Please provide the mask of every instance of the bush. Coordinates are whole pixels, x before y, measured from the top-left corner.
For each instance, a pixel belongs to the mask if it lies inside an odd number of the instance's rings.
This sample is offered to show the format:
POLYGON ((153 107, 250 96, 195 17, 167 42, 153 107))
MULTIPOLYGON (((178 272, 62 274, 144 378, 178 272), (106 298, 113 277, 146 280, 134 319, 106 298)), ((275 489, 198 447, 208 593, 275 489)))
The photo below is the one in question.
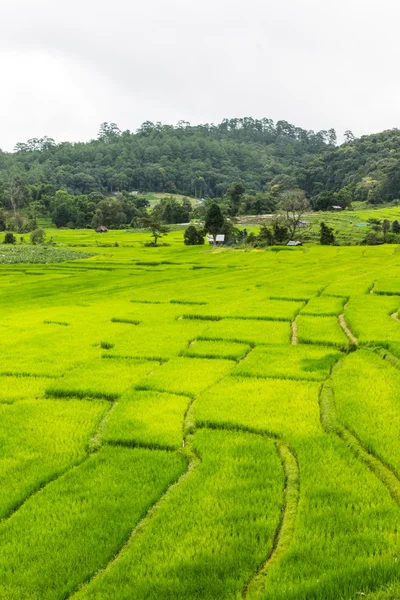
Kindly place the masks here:
POLYGON ((184 245, 204 245, 204 235, 203 230, 198 229, 193 225, 189 225, 186 229, 184 233, 184 245))
POLYGON ((11 232, 7 232, 5 235, 5 237, 3 243, 6 244, 15 244, 16 242, 17 241, 15 236, 11 232))
POLYGON ((44 230, 40 228, 38 228, 33 231, 30 235, 30 240, 32 244, 43 244, 45 240, 46 234, 44 230))

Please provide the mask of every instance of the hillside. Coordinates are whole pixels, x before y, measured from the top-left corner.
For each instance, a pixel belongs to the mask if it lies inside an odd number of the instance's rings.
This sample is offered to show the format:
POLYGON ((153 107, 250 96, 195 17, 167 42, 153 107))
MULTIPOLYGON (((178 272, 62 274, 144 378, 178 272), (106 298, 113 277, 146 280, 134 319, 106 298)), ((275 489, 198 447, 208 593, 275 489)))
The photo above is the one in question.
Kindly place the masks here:
POLYGON ((145 122, 135 134, 129 131, 121 132, 115 124, 102 124, 98 138, 87 143, 56 143, 48 138, 30 140, 16 145, 15 153, 0 153, 0 181, 5 185, 9 176, 19 177, 29 184, 41 185, 46 184, 55 189, 63 188, 76 194, 87 194, 93 192, 111 193, 115 191, 134 190, 176 193, 198 197, 222 195, 232 181, 242 180, 247 189, 261 191, 272 185, 284 182, 289 185, 300 186, 304 183, 303 168, 307 158, 326 151, 337 139, 334 131, 309 132, 283 121, 278 121, 275 125, 271 119, 256 120, 249 118, 225 120, 218 125, 207 125, 191 126, 186 123, 179 123, 176 127, 145 122))
MULTIPOLYGON (((396 129, 355 139, 349 131, 345 143, 337 147, 335 131, 306 131, 285 121, 274 122, 268 119, 241 118, 222 121, 219 125, 193 125, 183 122, 175 126, 146 122, 135 132, 121 132, 115 124, 102 123, 97 139, 84 143, 56 143, 50 138, 34 139, 17 144, 14 153, 0 152, 0 229, 11 228, 24 233, 23 217, 35 221, 36 216, 51 217, 58 226, 87 227, 99 222, 106 222, 113 226, 125 226, 140 218, 144 210, 167 195, 174 195, 175 199, 192 198, 191 206, 196 207, 195 199, 214 198, 223 203, 232 182, 242 182, 245 189, 240 208, 240 214, 257 214, 274 211, 281 191, 298 188, 305 191, 314 210, 330 210, 335 203, 345 207, 357 200, 372 205, 390 203, 400 198, 400 131, 396 129), (138 201, 130 192, 141 192, 146 196, 138 201), (117 194, 119 201, 101 201, 117 194), (16 225, 8 222, 18 214, 20 218, 16 225), (113 215, 107 218, 107 211, 111 206, 113 215)), ((186 222, 189 216, 178 209, 178 220, 169 222, 186 222)))

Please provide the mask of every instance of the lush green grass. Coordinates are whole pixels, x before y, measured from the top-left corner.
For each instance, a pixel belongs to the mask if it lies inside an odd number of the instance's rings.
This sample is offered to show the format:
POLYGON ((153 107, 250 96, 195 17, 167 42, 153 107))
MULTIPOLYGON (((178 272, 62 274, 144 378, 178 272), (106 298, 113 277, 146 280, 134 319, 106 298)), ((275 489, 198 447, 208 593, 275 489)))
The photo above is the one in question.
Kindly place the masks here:
POLYGON ((161 366, 145 378, 140 381, 136 388, 139 390, 154 390, 165 391, 173 393, 182 394, 193 397, 200 392, 214 384, 228 373, 232 367, 232 363, 228 360, 223 360, 219 359, 211 360, 199 358, 191 358, 183 357, 181 358, 174 358, 161 366))
POLYGON ((339 325, 337 318, 333 317, 312 316, 306 315, 301 315, 297 318, 298 330, 298 338, 300 343, 311 344, 318 344, 331 345, 340 348, 345 348, 348 344, 348 339, 339 325))
POLYGON ((350 300, 349 304, 345 311, 345 317, 351 328, 361 343, 366 343, 372 345, 386 345, 390 342, 398 342, 400 339, 400 323, 396 322, 391 316, 393 313, 397 312, 400 306, 400 296, 382 296, 373 294, 362 296, 356 296, 350 300))
POLYGON ((376 354, 366 351, 361 351, 349 355, 345 360, 342 367, 335 373, 334 382, 335 397, 338 416, 343 424, 356 434, 368 450, 382 459, 400 477, 400 371, 376 354))
POLYGON ((400 581, 397 559, 400 549, 399 496, 390 488, 399 473, 398 375, 400 351, 400 324, 391 316, 400 308, 400 254, 395 246, 272 248, 268 251, 184 246, 181 231, 170 232, 167 247, 145 248, 149 232, 115 231, 101 237, 92 231, 48 230, 61 252, 75 246, 94 256, 55 264, 0 264, 0 597, 11 600, 82 598, 145 599, 242 598, 277 600, 351 600, 372 593, 387 600, 400 581), (360 344, 348 355, 349 341, 338 323, 342 313, 360 344), (298 344, 292 344, 292 322, 297 324, 298 344))
POLYGON ((77 464, 86 457, 86 447, 89 440, 94 433, 101 419, 108 407, 105 402, 88 402, 71 399, 68 403, 46 400, 24 400, 9 406, 0 404, 0 519, 22 503, 31 494, 47 482, 59 475, 72 465, 77 464))
POLYGON ((250 348, 249 344, 244 344, 232 342, 220 341, 193 340, 185 350, 180 353, 184 356, 204 358, 221 358, 225 359, 238 360, 245 357, 245 355, 249 352, 250 348))
POLYGON ((302 379, 319 381, 326 379, 329 375, 330 369, 340 355, 331 348, 317 347, 309 347, 304 345, 257 347, 248 355, 246 359, 237 366, 233 372, 234 375, 241 375, 253 377, 273 377, 283 379, 302 379))
POLYGON ((316 316, 337 316, 341 314, 347 299, 334 296, 329 296, 325 295, 312 298, 307 304, 301 311, 301 315, 306 314, 316 316))
POLYGON ((2 528, 0 551, 0 597, 5 600, 20 598, 40 600, 51 600, 66 597, 93 575, 117 553, 129 537, 132 529, 164 492, 187 467, 182 456, 148 450, 104 447, 84 464, 48 486, 39 494, 26 503, 2 528))
POLYGON ((267 439, 249 434, 218 431, 200 431, 194 436, 194 450, 200 457, 199 463, 187 478, 168 499, 140 535, 133 539, 124 555, 103 576, 98 578, 81 593, 75 595, 76 599, 127 599, 138 598, 155 599, 192 599, 211 600, 238 597, 249 578, 262 562, 272 545, 282 502, 283 472, 273 443, 267 439))
POLYGON ((141 360, 118 359, 114 361, 98 358, 71 371, 62 378, 57 380, 48 387, 46 391, 46 396, 61 398, 65 397, 96 398, 103 398, 109 400, 114 400, 135 384, 142 379, 142 377, 156 368, 153 362, 149 361, 141 360))
POLYGON ((184 415, 188 407, 190 399, 182 395, 177 395, 161 392, 157 392, 152 391, 141 391, 127 392, 119 401, 112 412, 102 435, 102 440, 109 443, 131 445, 145 445, 151 447, 162 447, 178 449, 182 446, 184 415))

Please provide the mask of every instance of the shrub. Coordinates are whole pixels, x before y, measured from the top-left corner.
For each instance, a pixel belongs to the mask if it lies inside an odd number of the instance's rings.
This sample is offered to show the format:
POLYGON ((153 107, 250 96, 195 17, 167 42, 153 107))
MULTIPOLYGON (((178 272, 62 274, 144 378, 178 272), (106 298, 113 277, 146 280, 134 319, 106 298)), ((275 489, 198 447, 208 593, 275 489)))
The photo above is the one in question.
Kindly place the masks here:
POLYGON ((204 235, 202 230, 198 229, 193 225, 189 225, 186 229, 184 233, 184 245, 200 245, 204 244, 204 235))
POLYGON ((16 237, 11 232, 7 232, 5 235, 5 237, 3 243, 6 244, 15 244, 16 242, 16 237))
POLYGON ((30 240, 32 244, 43 244, 45 240, 46 234, 44 230, 42 228, 38 228, 31 232, 30 236, 30 240))

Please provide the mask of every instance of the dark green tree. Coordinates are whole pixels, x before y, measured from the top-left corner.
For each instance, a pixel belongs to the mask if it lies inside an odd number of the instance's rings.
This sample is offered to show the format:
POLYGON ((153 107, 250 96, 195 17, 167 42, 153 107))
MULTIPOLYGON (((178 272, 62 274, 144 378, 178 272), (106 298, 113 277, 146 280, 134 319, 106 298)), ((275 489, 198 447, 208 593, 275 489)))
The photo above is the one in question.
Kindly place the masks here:
POLYGON ((385 219, 382 223, 382 229, 384 242, 388 241, 387 240, 387 236, 391 226, 390 221, 385 219))
POLYGON ((213 203, 208 210, 206 215, 204 229, 205 233, 213 235, 214 245, 216 245, 216 237, 221 231, 224 225, 225 220, 223 216, 220 208, 218 204, 213 203))
POLYGON ((334 245, 335 243, 335 239, 334 230, 326 225, 323 221, 320 224, 320 244, 323 245, 334 245))
POLYGON ((400 232, 400 224, 398 220, 394 220, 392 224, 392 232, 396 234, 399 234, 400 232))
POLYGON ((230 215, 234 217, 238 215, 240 208, 241 202, 245 192, 245 187, 242 182, 234 182, 227 191, 227 195, 229 199, 230 209, 230 215))
POLYGON ((204 235, 203 231, 197 228, 193 225, 189 225, 186 229, 184 233, 184 245, 200 245, 204 244, 204 235))
POLYGON ((289 232, 287 227, 283 224, 278 221, 280 220, 275 220, 272 227, 273 231, 273 242, 280 243, 282 243, 288 241, 290 236, 289 237, 289 232))

